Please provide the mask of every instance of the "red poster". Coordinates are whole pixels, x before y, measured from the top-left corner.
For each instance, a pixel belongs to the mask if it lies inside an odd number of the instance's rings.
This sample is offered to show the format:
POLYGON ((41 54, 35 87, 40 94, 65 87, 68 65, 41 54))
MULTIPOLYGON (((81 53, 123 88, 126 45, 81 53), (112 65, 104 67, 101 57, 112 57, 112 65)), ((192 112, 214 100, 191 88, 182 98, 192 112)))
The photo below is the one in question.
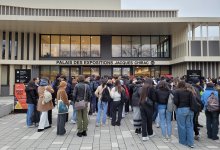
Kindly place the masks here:
POLYGON ((14 91, 15 95, 14 93, 15 97, 14 102, 14 107, 15 105, 14 109, 27 109, 26 98, 25 85, 22 83, 16 83, 15 86, 15 93, 14 91))

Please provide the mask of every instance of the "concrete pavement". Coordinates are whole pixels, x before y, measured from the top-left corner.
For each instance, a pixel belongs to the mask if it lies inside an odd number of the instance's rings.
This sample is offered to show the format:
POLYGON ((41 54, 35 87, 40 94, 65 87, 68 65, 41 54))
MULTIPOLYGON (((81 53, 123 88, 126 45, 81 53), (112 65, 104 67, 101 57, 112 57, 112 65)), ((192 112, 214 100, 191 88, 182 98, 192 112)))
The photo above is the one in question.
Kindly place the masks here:
MULTIPOLYGON (((26 114, 11 114, 4 117, 0 118, 0 150, 39 150, 81 150, 91 150, 89 149, 98 150, 143 150, 147 149, 152 150, 164 149, 181 150, 189 149, 188 147, 180 145, 178 142, 177 128, 175 120, 173 123, 173 133, 171 142, 163 142, 160 128, 156 128, 154 124, 154 131, 156 135, 148 140, 150 141, 143 142, 141 136, 134 133, 132 122, 132 115, 131 111, 122 121, 122 125, 120 127, 116 126, 114 127, 110 125, 110 119, 107 120, 107 125, 104 127, 95 127, 95 120, 96 116, 90 116, 88 131, 88 136, 80 138, 76 136, 77 130, 77 126, 68 122, 66 125, 67 133, 63 136, 56 136, 56 108, 53 111, 53 124, 52 128, 48 129, 43 132, 37 132, 37 128, 26 128, 26 114)), ((201 130, 201 141, 195 141, 195 149, 205 150, 210 149, 220 149, 220 140, 214 141, 207 139, 205 126, 201 130)), ((204 113, 201 113, 199 120, 201 124, 205 125, 205 119, 204 113)), ((70 118, 71 114, 70 112, 69 116, 70 118)))

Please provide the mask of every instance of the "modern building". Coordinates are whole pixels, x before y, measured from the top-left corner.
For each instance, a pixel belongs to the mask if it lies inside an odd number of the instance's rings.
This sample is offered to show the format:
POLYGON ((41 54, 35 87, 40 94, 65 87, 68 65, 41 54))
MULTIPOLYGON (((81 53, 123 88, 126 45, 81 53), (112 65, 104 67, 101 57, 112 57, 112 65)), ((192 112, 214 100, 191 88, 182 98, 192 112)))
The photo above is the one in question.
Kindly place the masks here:
POLYGON ((15 80, 15 69, 31 69, 31 77, 45 76, 53 80, 58 72, 70 76, 76 76, 80 74, 89 75, 93 74, 100 75, 118 75, 153 76, 157 77, 167 74, 171 74, 174 76, 181 76, 185 75, 187 70, 200 69, 204 77, 216 77, 220 76, 220 18, 204 17, 178 17, 178 10, 122 10, 120 0, 79 0, 27 0, 0 0, 0 95, 13 95, 13 91, 15 80))

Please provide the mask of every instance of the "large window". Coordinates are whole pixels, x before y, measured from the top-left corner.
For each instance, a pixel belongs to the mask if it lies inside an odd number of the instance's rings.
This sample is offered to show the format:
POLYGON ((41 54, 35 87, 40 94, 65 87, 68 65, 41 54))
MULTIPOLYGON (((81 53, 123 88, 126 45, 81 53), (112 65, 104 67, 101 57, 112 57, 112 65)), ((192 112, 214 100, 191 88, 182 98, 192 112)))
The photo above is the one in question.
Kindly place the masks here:
POLYGON ((130 76, 131 74, 131 68, 129 67, 113 67, 113 68, 112 72, 113 70, 112 75, 114 76, 118 76, 116 77, 121 76, 126 76, 124 75, 130 76))
POLYGON ((112 36, 112 57, 171 57, 169 56, 170 48, 170 40, 169 36, 112 36))
POLYGON ((89 75, 94 75, 98 76, 100 73, 99 67, 83 67, 82 70, 82 74, 86 76, 86 75, 91 76, 89 75))
POLYGON ((58 35, 41 35, 41 57, 100 57, 100 36, 82 36, 58 35))

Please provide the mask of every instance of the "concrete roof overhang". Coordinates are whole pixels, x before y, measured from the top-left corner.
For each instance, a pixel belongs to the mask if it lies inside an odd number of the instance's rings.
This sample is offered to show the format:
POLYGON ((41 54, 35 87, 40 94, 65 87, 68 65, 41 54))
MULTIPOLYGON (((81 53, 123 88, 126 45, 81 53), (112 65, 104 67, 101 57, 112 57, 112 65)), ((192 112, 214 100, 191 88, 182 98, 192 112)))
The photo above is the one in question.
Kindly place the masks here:
POLYGON ((180 31, 186 28, 189 22, 194 24, 199 23, 208 23, 211 25, 219 25, 220 21, 220 18, 93 18, 65 17, 58 17, 36 16, 12 16, 2 15, 0 18, 0 29, 4 31, 35 32, 43 34, 70 34, 103 35, 171 35, 176 32, 180 31))

